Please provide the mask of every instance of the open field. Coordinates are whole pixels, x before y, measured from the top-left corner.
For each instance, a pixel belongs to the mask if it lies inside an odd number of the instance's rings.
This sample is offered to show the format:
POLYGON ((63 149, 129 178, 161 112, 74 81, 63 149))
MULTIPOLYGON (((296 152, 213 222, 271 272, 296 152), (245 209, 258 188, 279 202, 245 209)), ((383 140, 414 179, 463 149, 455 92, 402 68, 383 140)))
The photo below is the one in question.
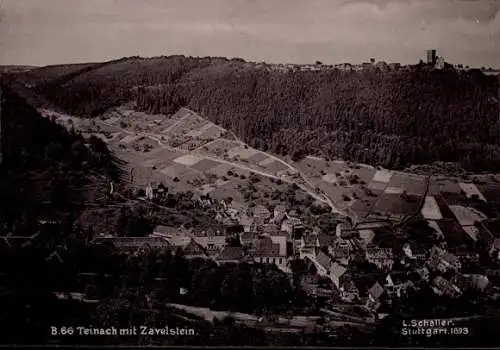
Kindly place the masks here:
POLYGON ((455 205, 450 205, 449 207, 457 219, 461 226, 472 226, 477 221, 481 221, 487 218, 484 214, 472 208, 455 205))
POLYGON ((436 195, 442 192, 456 193, 460 193, 462 191, 459 185, 458 186, 458 181, 451 179, 441 179, 431 178, 430 186, 429 187, 431 196, 432 195, 436 195))
POLYGON ((279 161, 278 161, 275 160, 270 163, 264 166, 264 168, 273 172, 277 172, 287 170, 288 168, 286 165, 279 161))
POLYGON ((202 151, 211 154, 218 156, 222 156, 226 153, 231 149, 239 145, 239 143, 235 141, 227 140, 223 139, 219 139, 212 142, 202 147, 202 151))
POLYGON ((376 181, 372 181, 368 183, 368 187, 373 190, 382 191, 384 191, 387 186, 387 184, 382 182, 376 181))
POLYGON ((209 170, 218 166, 222 163, 207 159, 203 159, 192 165, 190 167, 198 171, 203 172, 209 171, 209 170))
POLYGON ((422 216, 426 219, 434 220, 438 220, 443 219, 443 217, 440 210, 435 198, 432 196, 426 196, 425 200, 424 205, 421 211, 422 216))
POLYGON ((264 161, 265 160, 270 159, 263 153, 259 152, 255 154, 252 157, 248 158, 248 161, 252 163, 257 164, 264 161))
POLYGON ((400 188, 408 193, 408 194, 421 195, 425 193, 426 187, 425 178, 420 176, 411 175, 398 172, 392 175, 388 184, 389 187, 400 188))
POLYGON ((384 170, 377 170, 374 175, 372 180, 377 182, 388 183, 389 183, 393 174, 393 173, 387 170, 383 169, 384 170))
POLYGON ((251 158, 253 156, 259 153, 258 151, 250 148, 238 147, 240 146, 232 148, 227 152, 230 159, 236 158, 245 159, 251 158))
POLYGON ((473 183, 461 183, 463 182, 459 183, 460 188, 465 192, 467 198, 470 198, 475 195, 476 196, 481 199, 481 200, 486 201, 486 199, 479 190, 473 183))
POLYGON ((418 209, 419 203, 419 197, 411 195, 408 195, 408 198, 402 198, 402 196, 398 194, 389 194, 385 193, 380 196, 372 211, 383 214, 410 215, 415 214, 418 209))

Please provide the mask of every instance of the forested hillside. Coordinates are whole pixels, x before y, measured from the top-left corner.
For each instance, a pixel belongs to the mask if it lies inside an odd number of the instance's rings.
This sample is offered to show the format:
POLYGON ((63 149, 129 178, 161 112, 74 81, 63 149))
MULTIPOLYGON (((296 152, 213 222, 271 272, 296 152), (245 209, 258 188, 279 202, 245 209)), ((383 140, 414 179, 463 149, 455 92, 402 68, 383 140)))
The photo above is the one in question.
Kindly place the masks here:
POLYGON ((95 200, 106 188, 108 180, 119 180, 120 174, 114 159, 103 142, 96 137, 86 141, 79 135, 67 132, 63 127, 41 117, 38 112, 8 88, 2 88, 2 162, 0 168, 0 203, 5 203, 9 205, 2 205, 0 211, 0 221, 8 231, 18 235, 30 234, 36 225, 36 220, 58 218, 77 215, 84 207, 85 202, 95 200))
MULTIPOLYGON (((296 158, 310 153, 331 158, 338 158, 396 168, 436 161, 457 162, 471 171, 500 169, 500 138, 497 78, 485 76, 480 72, 431 71, 423 66, 413 66, 403 70, 383 71, 373 69, 357 72, 345 72, 334 70, 284 72, 236 59, 208 58, 188 58, 180 56, 147 59, 131 58, 107 63, 96 68, 65 74, 54 74, 53 80, 36 85, 35 90, 67 112, 94 117, 110 107, 134 100, 140 109, 155 113, 172 113, 182 106, 188 106, 234 132, 253 146, 296 158)), ((33 76, 37 74, 36 70, 28 73, 33 76)))

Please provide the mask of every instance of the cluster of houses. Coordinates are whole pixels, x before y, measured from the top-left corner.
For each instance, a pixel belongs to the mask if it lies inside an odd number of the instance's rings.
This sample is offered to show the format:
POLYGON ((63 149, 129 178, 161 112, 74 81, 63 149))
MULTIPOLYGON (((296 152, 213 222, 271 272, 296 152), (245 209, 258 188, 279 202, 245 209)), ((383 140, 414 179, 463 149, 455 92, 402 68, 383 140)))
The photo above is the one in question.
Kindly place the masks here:
POLYGON ((391 248, 378 247, 373 241, 377 230, 385 224, 380 222, 363 222, 353 227, 349 221, 338 223, 335 232, 323 232, 318 227, 308 228, 297 213, 280 204, 272 208, 235 201, 213 201, 207 198, 199 198, 206 205, 218 205, 217 224, 204 228, 192 228, 157 226, 151 235, 144 237, 125 237, 103 236, 97 238, 96 242, 110 241, 120 250, 135 253, 151 250, 181 250, 186 258, 198 258, 211 259, 219 264, 232 263, 253 263, 272 264, 293 278, 290 262, 298 258, 306 263, 307 268, 300 281, 304 290, 315 297, 331 298, 335 296, 348 303, 360 303, 373 310, 378 309, 384 301, 402 297, 423 283, 431 287, 436 294, 458 297, 468 288, 475 288, 483 291, 490 285, 486 276, 461 274, 461 258, 441 247, 435 246, 427 250, 415 245, 406 244, 397 253, 391 248), (354 274, 352 265, 358 262, 367 263, 375 267, 377 277, 368 285, 360 283, 364 272, 354 274))
POLYGON ((319 62, 315 64, 271 64, 261 63, 257 64, 257 67, 264 67, 270 70, 276 70, 284 72, 295 71, 318 71, 327 70, 356 71, 360 71, 370 69, 377 69, 385 71, 394 70, 398 70, 402 68, 402 65, 399 63, 388 63, 381 61, 377 61, 372 57, 369 62, 363 62, 359 64, 345 63, 341 63, 333 65, 325 65, 319 62))

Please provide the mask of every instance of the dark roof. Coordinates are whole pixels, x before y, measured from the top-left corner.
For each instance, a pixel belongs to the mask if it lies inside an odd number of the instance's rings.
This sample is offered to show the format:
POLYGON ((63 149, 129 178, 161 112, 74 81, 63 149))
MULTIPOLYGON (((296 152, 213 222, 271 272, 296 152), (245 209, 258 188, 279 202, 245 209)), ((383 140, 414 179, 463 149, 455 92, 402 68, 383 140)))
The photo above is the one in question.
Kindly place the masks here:
POLYGON ((316 259, 321 266, 328 270, 329 270, 332 263, 332 259, 327 255, 323 252, 319 252, 316 259))
POLYGON ((334 262, 331 268, 331 273, 338 278, 339 278, 345 274, 347 270, 347 268, 341 265, 336 262, 334 262))
POLYGON ((264 237, 259 239, 256 243, 256 255, 259 256, 279 256, 280 249, 280 245, 278 244, 274 244, 271 239, 272 238, 266 237, 264 237))
POLYGON ((265 207, 262 205, 258 205, 254 207, 252 211, 254 217, 267 218, 269 218, 271 215, 270 211, 265 207))
POLYGON ((183 230, 179 229, 181 228, 170 226, 159 225, 155 227, 153 231, 154 233, 167 234, 177 234, 183 230))
POLYGON ((384 292, 384 290, 382 286, 381 286, 379 282, 377 282, 369 289, 368 293, 375 299, 378 299, 384 292))
POLYGON ((241 247, 226 246, 217 257, 217 260, 241 260, 244 256, 243 251, 241 247))
POLYGON ((320 233, 318 236, 318 238, 320 246, 328 246, 333 245, 336 240, 337 237, 333 235, 329 235, 324 233, 320 233))
POLYGON ((259 235, 258 233, 252 232, 244 232, 242 233, 240 238, 242 242, 250 242, 257 238, 259 235))
POLYGON ((183 249, 183 253, 186 255, 202 255, 206 256, 207 255, 203 247, 197 243, 192 239, 191 240, 183 249))
POLYGON ((274 224, 265 224, 263 227, 263 233, 265 233, 271 235, 275 235, 280 232, 280 227, 274 224))

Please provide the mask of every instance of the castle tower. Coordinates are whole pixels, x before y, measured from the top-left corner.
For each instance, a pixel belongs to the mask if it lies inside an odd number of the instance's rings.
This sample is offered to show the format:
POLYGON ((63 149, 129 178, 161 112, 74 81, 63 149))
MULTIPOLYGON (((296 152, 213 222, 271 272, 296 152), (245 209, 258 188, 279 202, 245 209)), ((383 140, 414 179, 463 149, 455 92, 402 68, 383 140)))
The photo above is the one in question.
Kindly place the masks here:
POLYGON ((437 56, 436 50, 435 49, 431 49, 426 51, 427 55, 427 64, 434 65, 436 64, 437 56))

